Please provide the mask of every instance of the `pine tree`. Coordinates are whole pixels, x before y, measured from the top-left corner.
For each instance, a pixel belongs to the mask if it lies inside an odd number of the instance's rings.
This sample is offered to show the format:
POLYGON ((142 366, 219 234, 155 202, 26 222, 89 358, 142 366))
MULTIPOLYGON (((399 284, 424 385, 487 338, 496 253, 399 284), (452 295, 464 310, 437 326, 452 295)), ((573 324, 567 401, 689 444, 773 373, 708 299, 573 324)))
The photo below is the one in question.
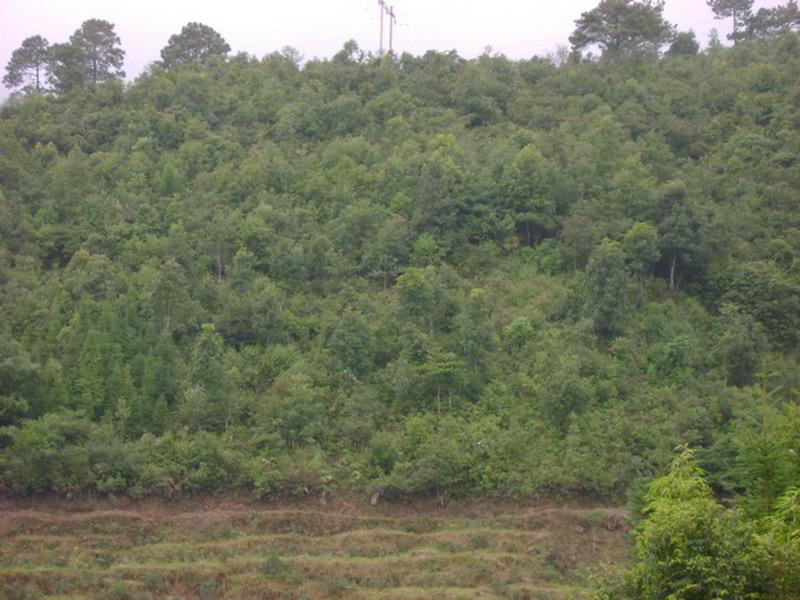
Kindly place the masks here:
POLYGON ((163 63, 166 68, 173 68, 183 64, 196 63, 202 64, 215 57, 224 59, 231 48, 220 34, 210 27, 201 23, 191 22, 184 26, 179 34, 175 34, 170 37, 167 46, 160 51, 163 63))
POLYGON ((99 83, 126 76, 122 68, 125 52, 120 46, 120 39, 114 30, 114 25, 106 21, 98 19, 88 19, 70 38, 70 45, 79 53, 75 56, 80 59, 87 81, 94 87, 99 83))
POLYGON ((3 83, 10 88, 21 88, 23 92, 41 92, 45 90, 46 75, 48 60, 49 45, 47 40, 39 35, 35 35, 25 39, 20 47, 14 51, 6 67, 6 74, 3 79, 3 83))

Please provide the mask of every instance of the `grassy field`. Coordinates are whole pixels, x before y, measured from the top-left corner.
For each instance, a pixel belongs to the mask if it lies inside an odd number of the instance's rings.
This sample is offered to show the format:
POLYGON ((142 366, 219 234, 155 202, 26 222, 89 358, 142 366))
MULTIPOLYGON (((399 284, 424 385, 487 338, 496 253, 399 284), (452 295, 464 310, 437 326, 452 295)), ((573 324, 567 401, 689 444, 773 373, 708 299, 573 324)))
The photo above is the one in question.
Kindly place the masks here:
POLYGON ((112 501, 0 501, 0 596, 5 599, 52 598, 148 599, 391 598, 399 599, 496 598, 540 599, 581 598, 591 592, 593 575, 628 560, 630 549, 629 523, 625 512, 614 507, 490 502, 455 503, 441 508, 433 502, 382 503, 373 508, 365 502, 340 500, 254 503, 230 498, 186 501, 176 503, 112 501))

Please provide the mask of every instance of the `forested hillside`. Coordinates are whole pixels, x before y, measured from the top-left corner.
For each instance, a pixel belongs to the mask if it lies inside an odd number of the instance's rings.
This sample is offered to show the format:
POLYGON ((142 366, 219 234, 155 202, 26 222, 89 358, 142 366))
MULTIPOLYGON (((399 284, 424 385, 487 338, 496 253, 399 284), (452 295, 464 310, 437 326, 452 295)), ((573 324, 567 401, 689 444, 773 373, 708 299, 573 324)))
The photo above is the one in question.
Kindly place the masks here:
POLYGON ((300 65, 292 52, 153 68, 127 87, 116 80, 54 96, 35 94, 5 103, 0 124, 2 195, 2 368, 0 378, 4 486, 19 493, 87 491, 165 494, 246 487, 260 494, 321 488, 520 493, 585 491, 614 496, 662 471, 678 442, 694 446, 720 492, 751 491, 753 503, 767 503, 800 473, 797 409, 800 278, 798 274, 800 159, 800 39, 791 36, 658 59, 512 61, 489 54, 468 62, 454 53, 372 57, 350 43, 332 59, 300 65), (758 487, 757 465, 774 454, 776 471, 766 491, 758 487))
POLYGON ((177 37, 148 71, 128 86, 115 77, 56 78, 55 93, 43 93, 39 84, 1 106, 0 124, 0 481, 7 492, 179 496, 190 492, 240 490, 259 496, 347 491, 369 494, 590 494, 639 500, 646 483, 665 472, 679 443, 693 448, 715 494, 734 499, 753 518, 769 514, 784 491, 800 481, 799 341, 800 331, 800 37, 790 33, 747 40, 729 48, 713 43, 701 53, 690 34, 679 34, 666 54, 619 52, 601 57, 573 55, 516 61, 492 53, 466 61, 453 52, 373 57, 349 42, 333 59, 302 62, 291 49, 256 59, 219 47, 201 60, 188 60, 177 37))

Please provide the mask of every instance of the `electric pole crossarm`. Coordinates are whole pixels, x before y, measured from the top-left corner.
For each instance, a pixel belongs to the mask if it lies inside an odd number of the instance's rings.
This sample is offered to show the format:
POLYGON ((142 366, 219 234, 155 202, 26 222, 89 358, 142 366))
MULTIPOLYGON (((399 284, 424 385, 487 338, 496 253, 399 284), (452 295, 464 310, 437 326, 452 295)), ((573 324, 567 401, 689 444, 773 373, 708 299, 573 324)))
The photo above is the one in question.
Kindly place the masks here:
POLYGON ((384 25, 384 12, 386 11, 386 7, 385 0, 378 0, 380 16, 380 27, 379 44, 379 48, 378 55, 381 56, 383 55, 383 47, 384 25))
POLYGON ((396 19, 393 6, 389 6, 386 4, 386 0, 378 0, 380 19, 379 47, 378 52, 378 56, 382 56, 384 53, 384 16, 388 16, 389 26, 389 53, 393 52, 393 35, 394 27, 396 24, 396 19))
POLYGON ((393 51, 393 29, 396 22, 393 6, 390 6, 388 10, 389 20, 389 52, 392 53, 393 51))

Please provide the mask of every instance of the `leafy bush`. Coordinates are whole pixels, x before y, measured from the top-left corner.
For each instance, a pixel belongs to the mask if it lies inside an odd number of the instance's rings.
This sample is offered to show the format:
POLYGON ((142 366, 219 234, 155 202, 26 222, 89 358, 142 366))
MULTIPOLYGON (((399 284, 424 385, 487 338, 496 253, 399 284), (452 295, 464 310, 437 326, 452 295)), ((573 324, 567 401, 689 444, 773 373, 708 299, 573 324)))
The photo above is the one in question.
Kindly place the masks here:
POLYGON ((47 413, 38 419, 26 421, 19 426, 5 428, 3 434, 11 440, 2 457, 2 471, 4 483, 17 492, 23 494, 54 492, 61 493, 80 491, 89 487, 90 479, 90 455, 86 444, 95 426, 83 416, 74 412, 47 413))

